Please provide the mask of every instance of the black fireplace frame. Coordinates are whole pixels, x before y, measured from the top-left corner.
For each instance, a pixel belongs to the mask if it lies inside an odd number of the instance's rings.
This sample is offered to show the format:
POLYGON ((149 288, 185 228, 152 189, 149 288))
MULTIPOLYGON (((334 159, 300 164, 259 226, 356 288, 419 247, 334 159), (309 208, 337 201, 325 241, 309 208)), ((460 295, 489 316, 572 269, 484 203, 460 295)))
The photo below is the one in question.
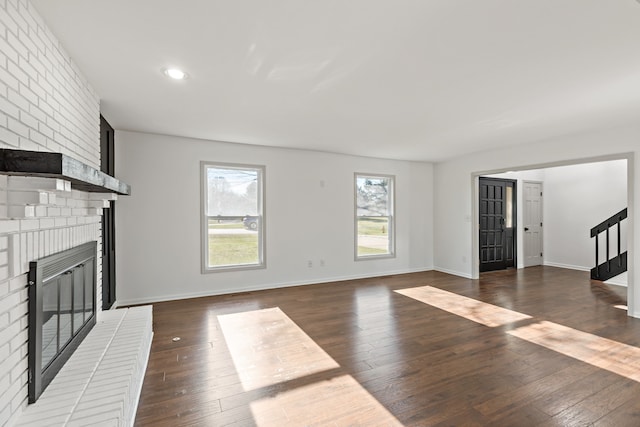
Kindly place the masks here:
MULTIPOLYGON (((87 335, 96 323, 97 265, 97 241, 92 241, 29 263, 30 267, 28 278, 29 310, 29 331, 28 354, 29 375, 28 384, 28 397, 29 403, 34 403, 87 335), (90 280, 89 286, 92 290, 91 305, 91 315, 83 321, 82 325, 74 334, 72 326, 72 337, 57 353, 50 363, 42 368, 42 358, 43 324, 44 320, 42 288, 44 283, 66 274, 72 275, 72 287, 75 279, 74 269, 81 269, 84 280, 90 280)), ((83 282, 84 311, 87 311, 86 305, 87 299, 84 291, 87 285, 83 282)), ((58 293, 58 308, 60 308, 60 298, 58 293)), ((74 292, 72 292, 72 308, 73 304, 74 292)))

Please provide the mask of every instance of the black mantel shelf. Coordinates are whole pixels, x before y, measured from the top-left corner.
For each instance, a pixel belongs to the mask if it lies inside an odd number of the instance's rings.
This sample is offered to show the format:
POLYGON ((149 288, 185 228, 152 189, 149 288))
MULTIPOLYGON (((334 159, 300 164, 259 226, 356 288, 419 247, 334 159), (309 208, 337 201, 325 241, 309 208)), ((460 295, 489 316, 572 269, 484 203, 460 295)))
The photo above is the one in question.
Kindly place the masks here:
POLYGON ((114 193, 122 195, 130 195, 131 189, 129 185, 88 165, 61 153, 42 152, 6 149, 0 149, 0 174, 11 175, 57 178, 70 181, 74 189, 87 192, 114 193))

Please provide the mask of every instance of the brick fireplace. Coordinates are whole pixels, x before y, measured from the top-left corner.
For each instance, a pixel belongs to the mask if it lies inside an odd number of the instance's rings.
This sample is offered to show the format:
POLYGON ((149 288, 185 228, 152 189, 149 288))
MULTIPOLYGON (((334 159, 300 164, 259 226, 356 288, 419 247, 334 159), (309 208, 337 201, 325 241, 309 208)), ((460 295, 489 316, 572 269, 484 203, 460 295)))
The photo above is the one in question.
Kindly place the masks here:
MULTIPOLYGON (((63 46, 28 0, 0 0, 0 148, 63 154, 95 169, 100 169, 100 98, 63 46)), ((101 222, 102 210, 113 196, 105 193, 90 193, 73 186, 70 179, 49 177, 11 176, 0 173, 0 426, 13 425, 27 405, 28 371, 28 297, 27 276, 30 262, 90 241, 98 242, 97 253, 101 251, 101 222)), ((96 281, 101 282, 101 260, 98 256, 96 267, 96 281)), ((100 299, 100 288, 96 287, 96 297, 100 299)), ((99 306, 96 313, 99 320, 101 314, 99 306)))

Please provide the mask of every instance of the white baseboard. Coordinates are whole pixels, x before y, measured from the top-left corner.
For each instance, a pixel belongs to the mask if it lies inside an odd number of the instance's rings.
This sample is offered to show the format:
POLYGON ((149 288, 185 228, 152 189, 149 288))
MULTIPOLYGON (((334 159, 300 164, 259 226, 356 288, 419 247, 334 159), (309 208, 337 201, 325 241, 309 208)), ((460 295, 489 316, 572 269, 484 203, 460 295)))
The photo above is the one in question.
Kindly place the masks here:
POLYGON ((435 269, 432 267, 407 269, 369 274, 330 277, 310 280, 273 283, 242 287, 242 288, 237 287, 225 289, 218 289, 214 291, 210 291, 176 294, 132 299, 118 300, 116 305, 119 307, 143 304, 203 297, 209 296, 224 295, 290 287, 327 283, 387 276, 395 275, 431 271, 435 269))
POLYGON ((628 285, 628 276, 627 272, 624 272, 606 281, 603 282, 606 284, 616 285, 618 286, 627 287, 628 285))
POLYGON ((440 267, 434 267, 434 270, 440 272, 457 276, 469 279, 472 279, 472 275, 469 273, 464 273, 444 268, 440 267))
MULTIPOLYGON (((549 266, 562 268, 575 270, 588 272, 592 271, 590 267, 578 266, 559 263, 550 262, 545 260, 544 266, 549 266)), ((627 287, 627 277, 623 272, 622 274, 603 282, 603 283, 627 287)))
POLYGON ((618 279, 614 277, 614 278, 608 280, 603 282, 603 283, 607 284, 612 285, 623 287, 627 287, 628 285, 626 280, 624 280, 618 279))
POLYGON ((551 262, 549 261, 545 261, 543 265, 548 266, 562 268, 588 272, 592 269, 589 267, 579 266, 560 263, 551 262))

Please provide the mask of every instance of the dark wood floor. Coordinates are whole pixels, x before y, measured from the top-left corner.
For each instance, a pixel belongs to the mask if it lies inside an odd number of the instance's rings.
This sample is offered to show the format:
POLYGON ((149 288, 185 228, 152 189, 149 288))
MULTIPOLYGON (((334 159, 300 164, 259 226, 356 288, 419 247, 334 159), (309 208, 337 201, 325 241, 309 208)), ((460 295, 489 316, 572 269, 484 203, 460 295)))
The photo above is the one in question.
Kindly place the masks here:
MULTIPOLYGON (((224 426, 285 425, 281 421, 265 422, 265 418, 256 418, 256 402, 276 402, 277 398, 338 378, 354 379, 348 395, 339 398, 348 405, 363 396, 369 407, 391 416, 396 425, 441 426, 640 426, 640 361, 635 352, 640 345, 640 319, 628 318, 625 311, 614 306, 625 304, 623 294, 588 278, 588 273, 549 267, 533 267, 525 269, 483 273, 481 280, 470 280, 436 272, 427 272, 154 304, 154 339, 136 419, 136 426, 180 426, 185 425, 224 426), (334 361, 337 367, 245 391, 217 316, 275 307, 279 309, 334 361), (595 362, 566 355, 508 333, 521 327, 545 321, 584 332, 626 345, 629 376, 595 362), (491 328, 393 291, 428 285, 528 315, 532 318, 491 328)), ((332 400, 309 397, 285 404, 273 409, 282 418, 283 405, 302 405, 308 419, 298 425, 341 425, 341 421, 328 421, 336 407, 321 407, 332 400)), ((352 414, 348 425, 394 425, 385 417, 374 422, 366 413, 352 414)), ((243 340, 240 329, 234 339, 243 340)))

